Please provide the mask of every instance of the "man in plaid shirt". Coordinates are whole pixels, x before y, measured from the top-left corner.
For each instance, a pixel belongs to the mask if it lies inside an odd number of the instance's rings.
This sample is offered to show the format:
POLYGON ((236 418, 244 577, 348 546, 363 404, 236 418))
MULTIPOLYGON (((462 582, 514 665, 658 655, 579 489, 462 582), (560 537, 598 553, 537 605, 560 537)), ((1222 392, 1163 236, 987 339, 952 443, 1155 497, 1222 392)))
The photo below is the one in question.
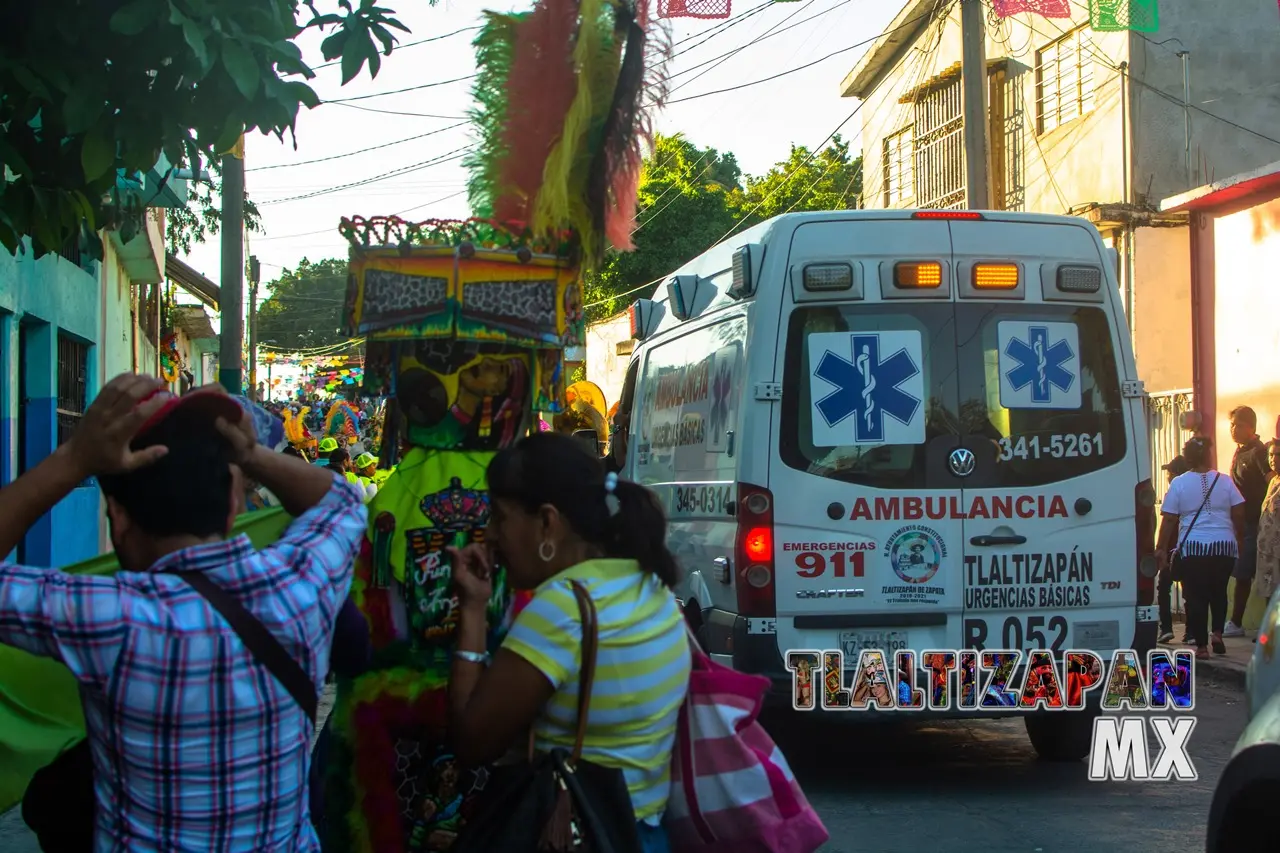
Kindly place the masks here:
POLYGON ((153 378, 124 374, 104 386, 72 439, 0 493, 0 554, 10 553, 28 528, 89 476, 97 476, 106 498, 112 541, 123 569, 114 577, 74 576, 56 570, 0 565, 0 642, 64 662, 80 683, 94 773, 96 851, 149 851, 319 851, 308 811, 308 769, 312 724, 284 686, 254 658, 228 623, 174 571, 201 571, 258 618, 310 676, 318 695, 326 675, 335 617, 347 594, 366 516, 359 491, 331 472, 256 444, 251 418, 231 397, 207 388, 175 399, 153 378), (245 537, 226 539, 240 506, 245 476, 269 488, 296 519, 276 545, 258 553, 245 537))

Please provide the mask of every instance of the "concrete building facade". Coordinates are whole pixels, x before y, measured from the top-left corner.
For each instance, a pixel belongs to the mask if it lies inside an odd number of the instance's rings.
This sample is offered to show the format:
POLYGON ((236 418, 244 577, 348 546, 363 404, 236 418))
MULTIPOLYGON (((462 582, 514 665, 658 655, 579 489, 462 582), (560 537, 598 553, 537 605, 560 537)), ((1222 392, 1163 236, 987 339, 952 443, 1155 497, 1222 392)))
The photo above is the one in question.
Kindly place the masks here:
MULTIPOLYGON (((1162 3, 1158 33, 1092 31, 1084 0, 1071 0, 1071 19, 1048 19, 1031 13, 987 20, 987 131, 992 208, 1081 215, 1094 222, 1118 255, 1118 276, 1133 332, 1140 373, 1150 392, 1185 393, 1192 385, 1190 272, 1186 263, 1191 240, 1185 212, 1160 210, 1159 199, 1275 159, 1280 145, 1280 87, 1258 69, 1280 67, 1280 40, 1274 38, 1278 12, 1273 0, 1235 0, 1230 4, 1162 3)), ((866 207, 944 208, 965 206, 960 4, 940 0, 908 0, 888 29, 841 82, 842 94, 859 100, 866 207)))

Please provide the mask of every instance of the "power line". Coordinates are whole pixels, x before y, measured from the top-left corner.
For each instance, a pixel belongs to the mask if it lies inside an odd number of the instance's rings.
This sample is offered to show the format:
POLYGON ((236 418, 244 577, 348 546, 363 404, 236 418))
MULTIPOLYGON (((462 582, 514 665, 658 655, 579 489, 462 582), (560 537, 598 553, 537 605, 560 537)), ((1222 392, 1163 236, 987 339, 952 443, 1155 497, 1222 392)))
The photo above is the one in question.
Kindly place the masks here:
POLYGON ((417 140, 460 127, 468 123, 467 121, 462 121, 456 124, 425 133, 390 142, 385 143, 346 153, 328 156, 311 160, 247 168, 246 172, 261 171, 320 163, 357 155, 417 140))
POLYGON ((722 65, 754 44, 780 32, 779 27, 796 16, 812 5, 817 0, 809 0, 805 5, 793 11, 787 17, 776 23, 760 37, 740 46, 720 56, 707 68, 688 80, 675 87, 670 92, 678 91, 722 65))
POLYGON ((712 58, 671 75, 669 79, 673 79, 696 70, 719 60, 729 58, 739 53, 746 48, 756 45, 774 36, 795 28, 847 5, 853 0, 842 0, 837 4, 788 26, 776 31, 768 31, 763 35, 742 46, 738 47, 712 58))
MULTIPOLYGON (((481 29, 481 26, 469 26, 471 27, 462 28, 446 34, 428 38, 395 46, 393 50, 400 50, 450 38, 457 35, 467 32, 481 29)), ((317 70, 337 65, 341 63, 341 59, 314 66, 313 70, 317 70)))
POLYGON ((866 39, 842 49, 835 51, 809 63, 783 71, 765 78, 721 89, 666 101, 665 106, 702 98, 713 95, 731 92, 772 81, 796 72, 810 68, 834 57, 875 42, 884 36, 896 31, 910 26, 926 18, 932 17, 933 12, 928 12, 907 21, 898 26, 885 31, 871 38, 866 39))
POLYGON ((393 177, 397 177, 450 161, 460 159, 472 150, 473 146, 467 146, 435 158, 365 179, 296 196, 259 202, 259 206, 269 205, 308 199, 355 187, 363 186, 393 177))
POLYGON ((350 102, 399 94, 447 85, 474 79, 478 75, 472 74, 461 77, 442 81, 437 81, 389 91, 374 93, 346 98, 322 101, 322 103, 339 104, 346 104, 350 102))
POLYGON ((466 116, 453 116, 400 111, 371 108, 360 105, 337 101, 321 102, 325 103, 366 112, 373 113, 399 116, 429 118, 448 120, 465 120, 466 116))

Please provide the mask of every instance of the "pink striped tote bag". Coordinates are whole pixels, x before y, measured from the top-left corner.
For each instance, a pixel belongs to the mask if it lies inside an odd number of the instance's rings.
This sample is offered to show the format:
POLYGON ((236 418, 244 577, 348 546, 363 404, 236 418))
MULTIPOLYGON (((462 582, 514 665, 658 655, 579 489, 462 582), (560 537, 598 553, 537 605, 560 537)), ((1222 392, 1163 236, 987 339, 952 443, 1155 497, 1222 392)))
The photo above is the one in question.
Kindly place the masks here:
POLYGON ((664 821, 674 853, 812 853, 828 840, 829 834, 801 790, 782 753, 757 721, 769 683, 768 678, 738 672, 711 661, 691 635, 692 668, 688 696, 680 712, 671 768, 672 787, 664 821))

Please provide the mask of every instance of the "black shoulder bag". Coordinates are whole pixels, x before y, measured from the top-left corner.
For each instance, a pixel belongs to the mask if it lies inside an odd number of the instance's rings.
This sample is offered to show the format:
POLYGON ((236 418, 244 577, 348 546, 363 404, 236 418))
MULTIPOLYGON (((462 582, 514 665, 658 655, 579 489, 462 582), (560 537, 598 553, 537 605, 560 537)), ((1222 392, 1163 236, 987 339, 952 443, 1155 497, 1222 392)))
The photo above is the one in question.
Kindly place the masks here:
MULTIPOLYGON (((88 740, 84 739, 63 752, 51 763, 36 773, 24 793, 22 804, 22 819, 36 836, 42 850, 63 853, 89 852, 93 847, 96 804, 93 788, 93 765, 88 740)), ((199 572, 173 572, 204 598, 230 625, 257 661, 275 676, 307 715, 314 728, 318 709, 317 692, 305 670, 270 633, 267 628, 238 601, 199 572)))
POLYGON ((572 752, 557 747, 544 756, 535 757, 534 738, 530 732, 527 762, 500 770, 511 775, 496 778, 487 786, 477 813, 466 820, 451 853, 570 853, 640 853, 634 810, 622 771, 581 760, 596 666, 599 634, 596 609, 586 589, 574 580, 573 587, 583 625, 582 658, 579 685, 576 737, 572 752))
POLYGON ((1207 504, 1222 474, 1217 473, 1205 495, 1199 508, 1198 508, 1180 542, 1170 558, 1170 579, 1175 582, 1182 582, 1184 578, 1184 573, 1180 565, 1182 553, 1187 540, 1203 510, 1207 504))

